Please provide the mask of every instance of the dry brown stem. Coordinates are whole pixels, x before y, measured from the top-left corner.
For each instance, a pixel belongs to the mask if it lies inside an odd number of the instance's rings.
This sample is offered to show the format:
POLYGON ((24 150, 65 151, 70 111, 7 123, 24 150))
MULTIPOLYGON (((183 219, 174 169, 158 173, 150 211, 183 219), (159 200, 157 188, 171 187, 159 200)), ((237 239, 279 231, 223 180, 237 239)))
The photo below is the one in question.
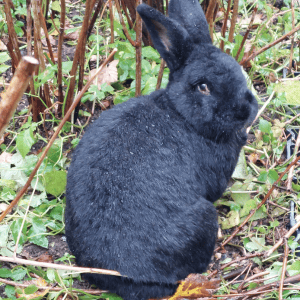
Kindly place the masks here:
MULTIPOLYGON (((36 58, 38 58, 40 65, 40 73, 44 72, 46 68, 45 63, 42 45, 40 31, 41 26, 40 22, 39 13, 38 13, 40 8, 39 1, 40 0, 32 0, 32 9, 34 24, 34 30, 35 44, 34 51, 35 49, 36 58)), ((49 88, 48 84, 45 83, 43 87, 45 100, 47 106, 50 107, 52 104, 50 98, 49 88)))
MULTIPOLYGON (((290 170, 290 168, 296 164, 300 158, 300 156, 299 156, 292 162, 291 163, 279 177, 273 185, 259 205, 255 208, 257 209, 252 210, 248 216, 236 229, 232 234, 232 235, 225 240, 221 245, 221 246, 215 249, 215 251, 217 251, 224 247, 227 243, 231 241, 236 235, 238 233, 242 230, 243 227, 255 213, 262 205, 264 205, 267 200, 272 193, 274 189, 275 189, 277 185, 281 180, 284 175, 290 170)), ((289 232, 298 224, 298 226, 295 230, 295 232, 300 225, 300 220, 296 225, 292 227, 292 228, 289 232)), ((266 255, 268 256, 273 252, 270 252, 270 250, 266 253, 271 253, 266 255)), ((279 244, 280 245, 282 242, 279 244)))
POLYGON ((115 3, 119 16, 120 21, 125 35, 128 40, 131 44, 131 45, 135 47, 136 46, 136 42, 134 41, 133 40, 130 35, 128 31, 122 15, 121 9, 119 4, 119 0, 116 0, 115 3))
POLYGON ((73 266, 69 266, 61 264, 48 263, 35 261, 28 260, 24 259, 9 257, 0 256, 0 261, 2 261, 19 264, 25 265, 29 265, 33 266, 42 267, 60 270, 66 270, 75 272, 86 273, 95 273, 108 275, 117 276, 122 276, 119 272, 111 270, 102 269, 94 268, 81 267, 73 266))
MULTIPOLYGON (((251 258, 256 257, 263 256, 263 253, 253 253, 255 254, 251 254, 241 257, 238 258, 229 262, 228 263, 221 266, 220 270, 222 270, 226 268, 235 263, 251 258)), ((209 278, 211 278, 218 273, 218 270, 215 270, 209 274, 208 277, 209 278)), ((218 251, 216 250, 220 248, 218 248, 214 251, 218 251)))
POLYGON ((112 0, 109 0, 109 6, 110 22, 111 38, 111 43, 114 43, 114 18, 113 13, 112 0))
MULTIPOLYGON (((141 63, 142 59, 142 20, 139 14, 137 12, 136 17, 136 28, 135 26, 136 32, 136 45, 135 43, 136 51, 136 89, 135 96, 137 97, 141 95, 141 87, 142 67, 141 63)), ((137 6, 141 4, 142 4, 142 0, 137 0, 136 3, 137 6)))
POLYGON ((160 89, 162 81, 164 69, 165 67, 165 62, 162 58, 161 60, 161 63, 159 72, 158 77, 156 88, 156 90, 160 89))
POLYGON ((256 13, 257 13, 258 5, 254 8, 251 19, 246 32, 244 36, 240 46, 237 52, 235 59, 238 60, 238 59, 243 48, 250 31, 252 27, 256 13))
POLYGON ((279 289, 279 296, 278 300, 282 300, 283 299, 282 295, 283 291, 284 281, 286 271, 288 256, 289 250, 287 242, 287 239, 284 239, 284 256, 282 270, 280 282, 279 289))
POLYGON ((2 99, 0 103, 0 138, 14 113, 16 108, 28 85, 30 79, 33 73, 37 68, 39 63, 34 57, 24 56, 21 60, 18 66, 9 86, 6 92, 2 94, 2 99))
MULTIPOLYGON (((88 30, 87 33, 87 40, 88 40, 94 27, 94 25, 99 14, 102 6, 103 6, 103 0, 98 0, 98 3, 93 15, 93 16, 89 24, 88 30)), ((105 9, 105 5, 104 3, 104 7, 105 9)), ((102 20, 102 15, 101 18, 102 20)))
MULTIPOLYGON (((0 282, 9 285, 22 288, 26 288, 31 285, 33 284, 31 283, 28 284, 24 283, 20 283, 4 279, 0 278, 0 282)), ((72 293, 80 293, 82 292, 91 294, 96 295, 108 292, 108 291, 101 290, 97 290, 89 289, 91 290, 84 289, 77 291, 73 289, 72 288, 72 293)), ((56 287, 51 287, 47 286, 43 287, 44 286, 38 286, 39 290, 59 291, 65 290, 64 288, 56 287)))
MULTIPOLYGON (((288 176, 287 183, 286 188, 287 186, 287 190, 292 190, 292 183, 293 177, 295 166, 295 164, 290 170, 288 176)), ((298 150, 299 152, 300 140, 300 134, 298 134, 297 139, 296 141, 293 155, 294 157, 297 156, 298 150)))
MULTIPOLYGON (((72 101, 74 93, 76 80, 76 73, 79 62, 80 57, 85 55, 86 31, 87 32, 89 22, 90 8, 89 10, 91 0, 87 0, 86 3, 86 8, 83 22, 78 41, 73 60, 72 68, 70 72, 70 78, 71 76, 68 93, 65 105, 64 112, 68 111, 72 104, 72 101)), ((83 81, 83 77, 82 75, 82 79, 83 81)))
MULTIPOLYGON (((279 239, 279 241, 270 249, 266 252, 264 256, 266 257, 270 256, 283 242, 285 237, 285 239, 287 239, 295 233, 300 226, 300 219, 288 232, 283 238, 279 239)), ((298 161, 300 158, 299 156, 297 159, 298 161)))
MULTIPOLYGON (((233 12, 232 16, 230 29, 228 39, 228 40, 231 44, 233 41, 235 29, 236 21, 237 21, 238 13, 239 0, 235 0, 234 3, 233 8, 233 12)), ((227 49, 226 52, 228 54, 230 54, 230 49, 227 49)))
MULTIPOLYGON (((294 44, 294 36, 293 34, 291 41, 291 50, 290 55, 289 68, 291 71, 292 67, 293 54, 294 44)), ((294 4, 294 0, 291 1, 292 17, 292 27, 294 30, 295 26, 295 17, 294 4)))
MULTIPOLYGON (((221 31, 222 38, 224 39, 225 37, 226 32, 227 28, 227 22, 231 6, 231 0, 228 0, 227 9, 227 10, 224 17, 223 25, 221 31)), ((220 48, 223 52, 224 50, 224 40, 221 40, 220 44, 220 48)))
MULTIPOLYGON (((42 12, 42 7, 41 5, 39 12, 40 22, 42 26, 44 32, 47 45, 49 53, 50 58, 53 64, 55 64, 54 56, 53 54, 52 47, 50 41, 47 27, 46 23, 45 18, 42 12)), ((38 4, 42 5, 41 3, 38 4)))
POLYGON ((217 0, 210 0, 209 3, 206 13, 206 19, 209 25, 209 29, 212 42, 213 40, 213 35, 214 17, 214 12, 217 0))
POLYGON ((85 93, 93 81, 102 69, 105 67, 112 57, 117 51, 115 48, 112 52, 97 71, 94 75, 87 83, 85 86, 77 96, 76 98, 67 112, 65 116, 59 125, 56 130, 45 149, 38 161, 35 167, 29 177, 26 183, 23 187, 18 193, 15 198, 10 204, 6 210, 0 215, 0 223, 4 218, 12 209, 18 202, 27 190, 30 185, 31 182, 49 150, 59 133, 61 129, 66 122, 70 116, 72 112, 79 102, 84 93, 85 93))
POLYGON ((57 79, 58 87, 58 102, 63 103, 64 99, 62 81, 62 47, 64 38, 65 22, 66 9, 65 0, 61 0, 61 5, 60 24, 59 32, 58 47, 58 63, 57 61, 58 67, 58 75, 57 79))
POLYGON ((10 6, 10 1, 6 0, 4 0, 4 7, 7 25, 9 40, 11 41, 14 52, 15 50, 17 61, 17 66, 21 59, 21 51, 20 53, 18 42, 17 35, 14 28, 14 22, 11 13, 10 9, 11 5, 10 6))

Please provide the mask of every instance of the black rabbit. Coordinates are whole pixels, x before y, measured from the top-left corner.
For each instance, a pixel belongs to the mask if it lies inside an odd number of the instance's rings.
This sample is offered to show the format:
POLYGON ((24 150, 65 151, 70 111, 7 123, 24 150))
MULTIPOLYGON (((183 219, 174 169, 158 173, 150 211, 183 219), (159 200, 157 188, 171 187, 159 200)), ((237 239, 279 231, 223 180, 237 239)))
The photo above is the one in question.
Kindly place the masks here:
POLYGON ((145 4, 139 5, 138 10, 150 33, 155 46, 170 67, 170 77, 167 89, 154 92, 150 95, 132 99, 102 113, 100 118, 89 128, 77 147, 68 174, 66 214, 65 212, 67 242, 79 265, 117 270, 125 277, 89 274, 84 277, 101 288, 117 293, 126 300, 139 300, 162 297, 174 294, 178 282, 191 273, 201 273, 206 270, 213 252, 218 225, 216 211, 212 203, 222 195, 235 167, 241 148, 246 142, 246 127, 251 124, 257 112, 257 102, 248 88, 240 67, 235 60, 212 45, 205 17, 198 0, 171 0, 169 7, 169 18, 145 4))

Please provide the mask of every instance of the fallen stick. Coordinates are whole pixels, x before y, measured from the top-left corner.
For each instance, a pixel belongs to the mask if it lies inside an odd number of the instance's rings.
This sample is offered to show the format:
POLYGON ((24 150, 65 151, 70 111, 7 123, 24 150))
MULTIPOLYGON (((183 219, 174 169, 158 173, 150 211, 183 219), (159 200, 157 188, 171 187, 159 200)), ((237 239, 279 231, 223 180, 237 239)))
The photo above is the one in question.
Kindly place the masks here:
POLYGON ((6 92, 2 95, 2 99, 0 103, 0 139, 3 134, 5 129, 13 115, 16 109, 18 104, 27 88, 30 79, 39 64, 38 60, 30 56, 24 56, 21 60, 17 68, 9 86, 6 92))

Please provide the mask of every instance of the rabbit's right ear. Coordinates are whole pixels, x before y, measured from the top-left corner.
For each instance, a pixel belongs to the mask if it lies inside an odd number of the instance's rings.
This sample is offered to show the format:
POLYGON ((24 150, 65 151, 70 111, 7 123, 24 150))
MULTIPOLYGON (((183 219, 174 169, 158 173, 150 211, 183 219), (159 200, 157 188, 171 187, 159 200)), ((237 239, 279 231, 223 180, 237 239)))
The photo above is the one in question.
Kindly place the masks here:
POLYGON ((191 43, 188 32, 175 20, 173 20, 165 16, 161 13, 153 8, 145 4, 142 4, 138 6, 137 10, 141 17, 145 23, 150 34, 155 47, 166 62, 170 70, 173 71, 179 68, 184 62, 188 55, 190 51, 191 43))

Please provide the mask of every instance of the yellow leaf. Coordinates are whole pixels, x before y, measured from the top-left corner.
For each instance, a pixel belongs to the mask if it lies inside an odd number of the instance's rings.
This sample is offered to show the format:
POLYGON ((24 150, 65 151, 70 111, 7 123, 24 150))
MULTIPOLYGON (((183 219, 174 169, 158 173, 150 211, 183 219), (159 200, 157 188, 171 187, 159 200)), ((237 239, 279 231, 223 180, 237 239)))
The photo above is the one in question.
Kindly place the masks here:
MULTIPOLYGON (((38 297, 41 298, 45 296, 49 292, 49 288, 45 289, 39 290, 32 294, 27 294, 25 293, 25 289, 22 289, 22 293, 20 294, 16 294, 16 297, 19 298, 23 297, 24 298, 28 300, 38 298, 38 297)), ((28 281, 26 281, 26 284, 30 285, 34 285, 37 287, 45 287, 47 286, 47 282, 42 278, 37 278, 39 279, 28 281)))

